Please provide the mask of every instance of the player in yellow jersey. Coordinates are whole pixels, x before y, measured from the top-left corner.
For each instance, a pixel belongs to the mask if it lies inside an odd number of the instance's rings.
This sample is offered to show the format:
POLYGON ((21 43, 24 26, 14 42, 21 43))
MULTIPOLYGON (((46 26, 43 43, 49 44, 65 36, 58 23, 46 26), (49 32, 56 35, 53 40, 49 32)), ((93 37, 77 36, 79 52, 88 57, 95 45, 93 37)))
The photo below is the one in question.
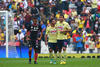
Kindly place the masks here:
POLYGON ((71 28, 68 23, 64 21, 64 16, 62 15, 60 15, 59 22, 58 20, 56 24, 57 32, 57 47, 59 52, 59 56, 61 61, 60 64, 66 64, 66 46, 64 45, 65 35, 66 37, 66 32, 70 31, 71 29, 71 28), (64 59, 62 59, 62 55, 61 54, 63 48, 63 51, 64 59))
POLYGON ((48 28, 47 26, 45 38, 45 44, 47 45, 48 44, 50 56, 50 63, 56 64, 57 52, 57 30, 55 26, 55 20, 53 20, 52 19, 51 24, 48 28), (53 58, 53 53, 52 53, 54 50, 54 61, 53 58), (47 40, 47 36, 48 38, 48 43, 47 40))

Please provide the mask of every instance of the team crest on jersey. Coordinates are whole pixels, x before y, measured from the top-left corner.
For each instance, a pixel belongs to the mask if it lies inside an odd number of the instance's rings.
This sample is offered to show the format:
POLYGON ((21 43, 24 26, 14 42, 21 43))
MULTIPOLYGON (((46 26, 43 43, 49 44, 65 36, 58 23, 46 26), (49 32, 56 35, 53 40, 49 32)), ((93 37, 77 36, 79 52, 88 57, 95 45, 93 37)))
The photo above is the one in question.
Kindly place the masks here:
POLYGON ((31 26, 31 31, 38 31, 39 27, 38 29, 38 26, 31 26))
POLYGON ((63 30, 65 28, 62 26, 58 26, 58 29, 63 30))
POLYGON ((56 29, 54 30, 49 31, 53 34, 56 34, 57 30, 56 29))

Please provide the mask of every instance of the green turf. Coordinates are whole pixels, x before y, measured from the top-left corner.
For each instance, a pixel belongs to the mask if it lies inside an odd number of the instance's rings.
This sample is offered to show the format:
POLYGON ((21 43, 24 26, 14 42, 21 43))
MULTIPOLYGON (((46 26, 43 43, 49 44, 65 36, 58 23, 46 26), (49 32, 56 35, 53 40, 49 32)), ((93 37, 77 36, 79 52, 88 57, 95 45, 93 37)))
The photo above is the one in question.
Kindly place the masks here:
POLYGON ((33 62, 32 60, 32 64, 28 64, 28 59, 8 59, 0 58, 0 67, 100 67, 100 59, 89 59, 85 58, 83 59, 74 58, 68 59, 67 58, 66 63, 67 64, 63 65, 58 64, 60 63, 59 59, 56 60, 58 60, 56 65, 52 64, 49 63, 49 59, 47 58, 42 58, 40 59, 39 57, 38 62, 38 64, 33 64, 33 62))

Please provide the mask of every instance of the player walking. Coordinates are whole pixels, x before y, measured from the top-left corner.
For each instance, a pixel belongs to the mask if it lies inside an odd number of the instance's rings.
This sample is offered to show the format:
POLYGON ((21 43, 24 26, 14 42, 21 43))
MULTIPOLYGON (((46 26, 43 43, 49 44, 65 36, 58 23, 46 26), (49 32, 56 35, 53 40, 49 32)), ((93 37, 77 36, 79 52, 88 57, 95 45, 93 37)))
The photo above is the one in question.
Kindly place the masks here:
POLYGON ((37 22, 37 18, 33 18, 33 24, 31 25, 30 32, 30 38, 29 51, 29 64, 31 64, 31 60, 32 48, 34 48, 34 64, 37 64, 38 53, 40 52, 40 44, 37 44, 38 41, 41 40, 42 35, 42 31, 41 27, 37 22))
POLYGON ((52 19, 51 24, 48 28, 47 26, 45 38, 45 44, 47 45, 48 44, 50 57, 50 63, 56 64, 57 54, 57 30, 55 26, 55 20, 53 20, 52 19), (54 61, 53 58, 53 50, 54 52, 54 61), (47 41, 47 36, 48 38, 48 43, 47 41))
POLYGON ((61 60, 60 64, 66 64, 66 45, 64 45, 64 41, 66 36, 66 32, 68 32, 72 29, 71 28, 68 23, 64 21, 64 16, 62 14, 59 19, 59 22, 58 20, 56 24, 57 32, 57 45, 59 53, 60 60, 61 60), (61 54, 63 48, 63 53, 64 59, 62 59, 62 55, 61 54))

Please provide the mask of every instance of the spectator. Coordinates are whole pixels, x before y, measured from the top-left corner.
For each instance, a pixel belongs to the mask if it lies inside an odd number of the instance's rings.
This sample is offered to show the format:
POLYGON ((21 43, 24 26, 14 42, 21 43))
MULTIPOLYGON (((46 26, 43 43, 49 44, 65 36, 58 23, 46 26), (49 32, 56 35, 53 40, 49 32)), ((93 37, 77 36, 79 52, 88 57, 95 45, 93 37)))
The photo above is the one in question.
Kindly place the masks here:
POLYGON ((82 30, 84 27, 85 19, 84 21, 83 17, 81 17, 79 22, 78 23, 79 31, 83 31, 82 30))
POLYGON ((89 16, 88 16, 86 20, 85 21, 84 25, 86 29, 86 32, 89 33, 90 33, 91 29, 91 25, 92 23, 89 16))
POLYGON ((70 9, 74 8, 75 10, 77 7, 75 4, 75 0, 71 0, 69 6, 70 9))
POLYGON ((76 43, 77 53, 79 53, 79 50, 82 54, 83 52, 83 42, 82 44, 83 40, 82 35, 80 32, 79 35, 76 39, 76 43))
POLYGON ((30 8, 34 6, 33 2, 31 1, 33 0, 29 0, 27 1, 28 5, 28 8, 30 8))
POLYGON ((37 7, 41 6, 40 5, 40 0, 34 0, 34 5, 37 7))
POLYGON ((62 10, 68 10, 69 8, 69 4, 68 0, 61 0, 62 2, 62 10))
POLYGON ((32 16, 29 12, 28 10, 25 16, 25 26, 28 31, 29 29, 29 28, 31 24, 31 20, 32 16))
POLYGON ((37 7, 33 6, 31 9, 31 13, 33 17, 35 17, 39 20, 40 15, 39 14, 39 9, 37 7))
POLYGON ((77 7, 77 13, 80 14, 81 14, 81 13, 83 9, 82 9, 84 5, 82 1, 81 3, 81 0, 78 0, 75 4, 77 7))
POLYGON ((97 8, 100 13, 100 0, 98 0, 97 7, 97 8))
POLYGON ((61 12, 59 10, 56 15, 56 17, 58 20, 61 14, 61 12))
POLYGON ((4 43, 4 38, 5 36, 2 29, 0 27, 0 45, 3 45, 4 43))
POLYGON ((16 5, 19 6, 20 13, 22 10, 23 12, 25 8, 26 9, 28 6, 27 2, 25 1, 27 0, 23 0, 16 5))
POLYGON ((100 39, 98 39, 97 43, 96 41, 97 53, 100 53, 100 39))
POLYGON ((20 27, 19 24, 20 26, 20 22, 19 22, 17 17, 15 17, 14 20, 15 20, 14 23, 14 34, 16 35, 17 34, 20 27))
POLYGON ((92 6, 91 14, 92 13, 93 14, 97 12, 97 0, 92 0, 91 6, 92 6))
POLYGON ((17 4, 14 0, 12 3, 12 8, 13 12, 17 12, 17 4))
POLYGON ((43 21, 40 22, 43 34, 42 39, 44 42, 45 40, 44 41, 45 38, 46 26, 43 21))
POLYGON ((1 16, 0 17, 0 26, 2 30, 4 30, 5 24, 5 19, 4 21, 5 17, 1 16))
POLYGON ((77 15, 77 11, 73 8, 71 13, 72 17, 78 16, 77 15))
POLYGON ((23 45, 23 41, 25 36, 24 35, 21 30, 19 30, 16 36, 16 40, 20 42, 21 45, 23 45))
POLYGON ((50 6, 49 4, 50 8, 50 13, 56 14, 57 11, 56 6, 56 0, 50 0, 49 2, 50 6))
POLYGON ((0 10, 3 10, 7 8, 5 8, 6 6, 4 2, 5 1, 1 1, 0 4, 0 10))
POLYGON ((24 35, 25 36, 27 32, 27 30, 23 24, 21 31, 24 35))
POLYGON ((72 20, 71 21, 71 26, 73 32, 78 25, 75 21, 74 19, 72 20))
POLYGON ((78 28, 76 28, 72 33, 73 35, 72 36, 73 40, 74 50, 76 50, 76 38, 79 37, 79 34, 77 34, 78 28))
POLYGON ((46 21, 46 17, 44 13, 44 8, 42 6, 40 9, 40 19, 44 21, 45 24, 46 21))
POLYGON ((94 31, 97 35, 98 34, 99 26, 99 22, 100 22, 98 17, 97 16, 93 26, 94 27, 94 31))
POLYGON ((89 42, 89 53, 93 53, 93 51, 95 48, 95 41, 94 43, 92 36, 89 42))

